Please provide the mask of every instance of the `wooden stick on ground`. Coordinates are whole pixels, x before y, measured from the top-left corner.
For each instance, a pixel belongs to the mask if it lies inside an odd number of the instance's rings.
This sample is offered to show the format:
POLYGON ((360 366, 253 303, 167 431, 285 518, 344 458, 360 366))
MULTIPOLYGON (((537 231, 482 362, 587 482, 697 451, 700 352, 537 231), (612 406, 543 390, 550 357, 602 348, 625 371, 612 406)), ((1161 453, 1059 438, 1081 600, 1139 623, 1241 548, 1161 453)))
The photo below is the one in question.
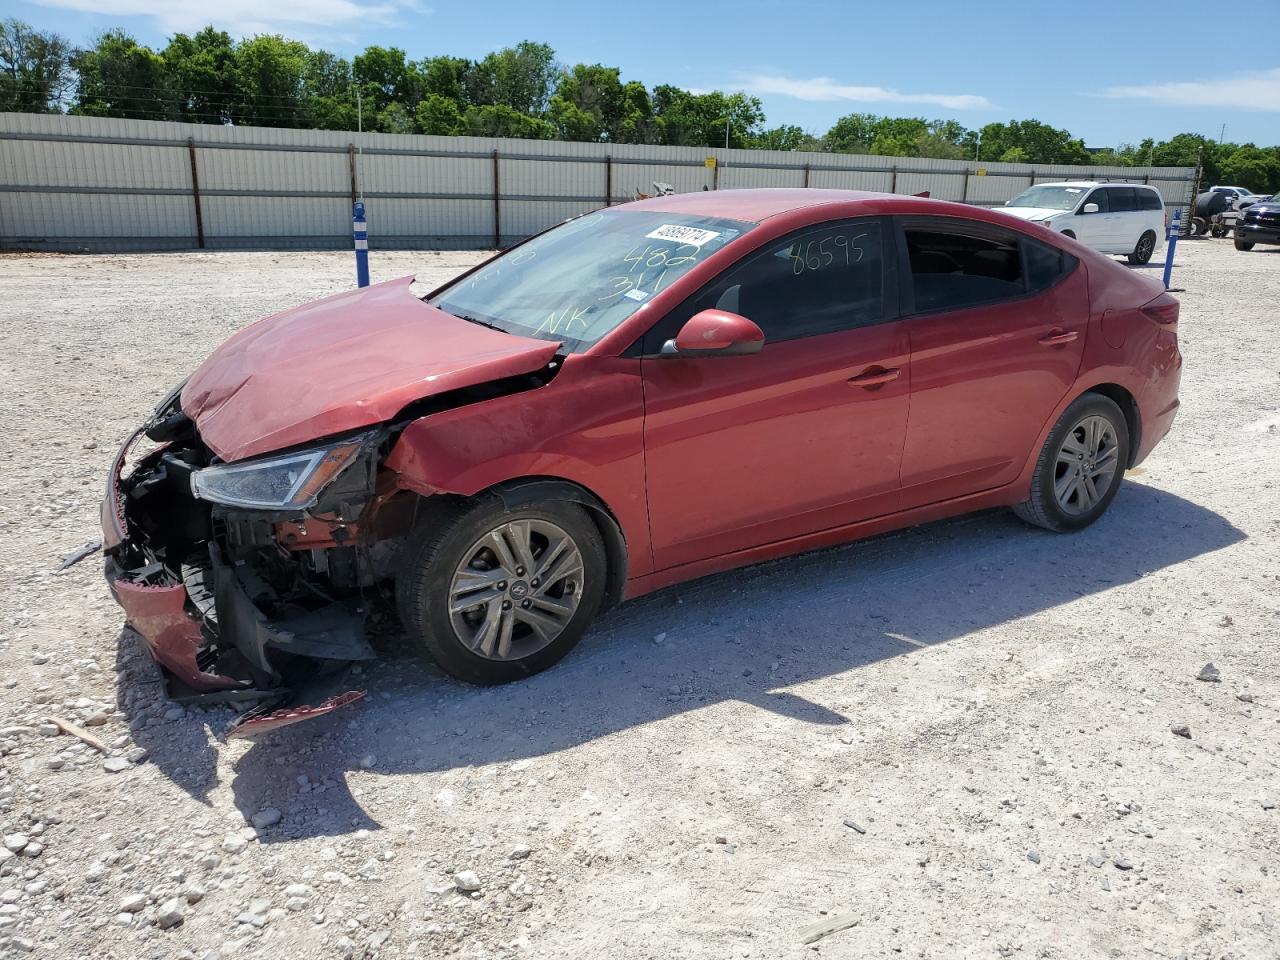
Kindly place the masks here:
POLYGON ((107 745, 84 729, 64 719, 54 716, 48 716, 47 720, 64 732, 77 738, 104 754, 109 754, 110 750, 107 745))
POLYGON ((801 943, 809 944, 831 934, 857 925, 860 921, 860 915, 850 914, 836 915, 802 928, 800 932, 801 943))

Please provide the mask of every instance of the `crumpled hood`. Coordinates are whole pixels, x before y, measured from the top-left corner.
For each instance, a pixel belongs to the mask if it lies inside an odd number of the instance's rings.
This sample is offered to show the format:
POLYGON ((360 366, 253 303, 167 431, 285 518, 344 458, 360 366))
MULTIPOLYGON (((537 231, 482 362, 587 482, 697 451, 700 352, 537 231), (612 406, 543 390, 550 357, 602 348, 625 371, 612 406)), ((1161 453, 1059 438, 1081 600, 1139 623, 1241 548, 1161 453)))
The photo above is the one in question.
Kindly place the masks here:
POLYGON ((204 442, 224 461, 235 461, 388 420, 413 401, 456 389, 538 370, 550 362, 560 345, 552 342, 503 333, 455 317, 422 302, 409 291, 414 277, 403 278, 339 294, 272 315, 234 334, 211 355, 186 384, 181 397, 181 409, 194 420, 204 442))

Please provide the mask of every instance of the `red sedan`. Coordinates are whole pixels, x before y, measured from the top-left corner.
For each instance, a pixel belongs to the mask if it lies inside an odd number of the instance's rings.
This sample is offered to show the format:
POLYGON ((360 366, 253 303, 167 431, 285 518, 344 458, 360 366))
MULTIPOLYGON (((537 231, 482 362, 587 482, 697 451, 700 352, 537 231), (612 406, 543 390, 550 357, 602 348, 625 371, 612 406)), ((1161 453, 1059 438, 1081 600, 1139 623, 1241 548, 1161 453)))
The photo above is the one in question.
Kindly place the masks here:
POLYGON ((109 578, 127 617, 177 684, 198 692, 260 699, 242 734, 312 716, 360 696, 342 683, 343 667, 374 656, 365 621, 383 597, 395 606, 408 636, 452 675, 480 683, 506 682, 549 667, 572 649, 602 607, 694 577, 968 511, 1009 504, 1027 521, 1063 533, 1092 524, 1113 501, 1125 470, 1145 458, 1169 429, 1178 407, 1177 303, 1155 282, 1062 236, 998 212, 909 196, 801 189, 724 191, 663 197, 595 212, 540 234, 421 298, 404 278, 287 310, 234 334, 123 447, 102 510, 109 578))

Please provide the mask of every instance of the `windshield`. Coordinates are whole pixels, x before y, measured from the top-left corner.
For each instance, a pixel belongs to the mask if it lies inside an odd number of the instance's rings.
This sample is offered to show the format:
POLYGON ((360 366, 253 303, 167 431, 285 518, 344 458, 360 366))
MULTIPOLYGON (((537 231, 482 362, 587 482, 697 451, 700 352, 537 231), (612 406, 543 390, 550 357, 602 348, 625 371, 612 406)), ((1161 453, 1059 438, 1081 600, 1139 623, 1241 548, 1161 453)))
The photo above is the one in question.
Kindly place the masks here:
POLYGON ((446 312, 515 334, 562 342, 571 352, 585 349, 615 328, 643 304, 699 262, 745 234, 754 224, 726 219, 647 211, 605 210, 574 219, 526 243, 467 276, 429 302, 446 312))
POLYGON ((1065 210, 1073 210, 1081 198, 1090 188, 1086 187, 1039 185, 1030 188, 1008 202, 1005 206, 1065 210))

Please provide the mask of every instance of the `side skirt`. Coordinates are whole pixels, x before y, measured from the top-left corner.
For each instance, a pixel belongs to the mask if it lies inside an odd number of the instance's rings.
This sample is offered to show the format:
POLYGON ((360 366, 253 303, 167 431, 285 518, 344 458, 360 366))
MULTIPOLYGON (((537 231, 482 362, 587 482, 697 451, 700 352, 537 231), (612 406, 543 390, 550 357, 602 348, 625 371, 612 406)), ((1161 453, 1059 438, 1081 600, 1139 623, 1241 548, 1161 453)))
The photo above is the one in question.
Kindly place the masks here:
POLYGON ((1025 486, 1021 479, 998 488, 805 535, 669 568, 627 580, 623 599, 631 599, 674 584, 756 563, 856 541, 875 535, 942 519, 1015 503, 1024 498, 1015 492, 1025 486))

